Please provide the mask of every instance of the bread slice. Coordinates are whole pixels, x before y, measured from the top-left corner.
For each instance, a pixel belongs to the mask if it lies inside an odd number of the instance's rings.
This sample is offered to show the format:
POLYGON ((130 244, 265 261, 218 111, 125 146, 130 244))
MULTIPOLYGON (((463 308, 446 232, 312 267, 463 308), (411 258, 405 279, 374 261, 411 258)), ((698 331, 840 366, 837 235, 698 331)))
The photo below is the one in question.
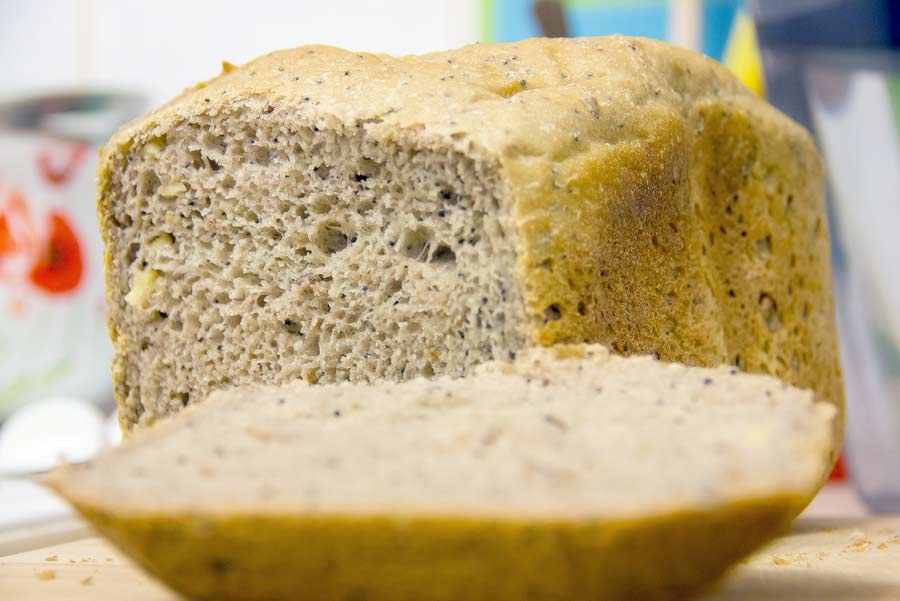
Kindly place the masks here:
POLYGON ((741 374, 734 368, 690 368, 645 357, 621 358, 598 346, 562 346, 521 353, 514 364, 487 363, 468 378, 357 385, 254 387, 216 393, 205 403, 137 434, 131 442, 84 466, 72 466, 52 475, 51 484, 105 534, 152 573, 183 594, 195 599, 490 601, 530 599, 674 599, 690 595, 711 582, 739 558, 782 530, 812 495, 827 464, 834 408, 770 377, 741 374))
POLYGON ((99 170, 99 213, 106 249, 110 329, 115 348, 114 381, 123 425, 146 424, 227 385, 305 380, 322 383, 465 373, 482 361, 510 358, 533 344, 600 342, 623 354, 656 354, 662 359, 709 366, 730 363, 746 371, 771 373, 841 407, 843 394, 835 334, 822 165, 807 132, 751 93, 720 65, 699 55, 650 40, 612 37, 528 40, 513 44, 482 44, 423 56, 391 57, 313 45, 272 53, 239 67, 226 64, 221 75, 188 91, 117 133, 102 152, 99 170))

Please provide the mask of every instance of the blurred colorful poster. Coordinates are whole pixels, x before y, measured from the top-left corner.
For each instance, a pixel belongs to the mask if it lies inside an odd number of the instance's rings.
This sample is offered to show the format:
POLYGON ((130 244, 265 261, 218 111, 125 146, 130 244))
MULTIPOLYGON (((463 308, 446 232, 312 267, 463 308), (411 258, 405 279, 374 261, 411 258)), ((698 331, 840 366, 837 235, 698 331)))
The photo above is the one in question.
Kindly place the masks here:
POLYGON ((590 36, 620 34, 648 37, 688 46, 718 60, 722 59, 733 23, 741 5, 741 0, 635 0, 631 1, 611 0, 482 0, 482 41, 495 42, 513 41, 534 36, 590 36))

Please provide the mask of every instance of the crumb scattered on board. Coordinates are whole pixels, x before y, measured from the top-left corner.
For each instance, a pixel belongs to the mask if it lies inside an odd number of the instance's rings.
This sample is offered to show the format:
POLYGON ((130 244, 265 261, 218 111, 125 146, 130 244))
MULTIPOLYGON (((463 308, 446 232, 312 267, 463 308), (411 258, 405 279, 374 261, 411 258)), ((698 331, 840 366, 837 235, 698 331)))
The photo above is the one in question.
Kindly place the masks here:
POLYGON ((93 583, 93 578, 92 576, 88 576, 80 581, 81 586, 91 586, 93 583))
MULTIPOLYGON (((847 532, 848 539, 843 548, 839 551, 838 555, 888 549, 890 546, 900 544, 900 534, 893 528, 884 527, 866 532, 857 528, 847 532), (890 538, 882 538, 888 534, 890 538)), ((782 552, 771 556, 768 560, 772 565, 787 567, 813 567, 806 553, 798 553, 782 552)), ((824 551, 820 551, 813 556, 819 561, 823 561, 831 557, 831 553, 824 551)), ((838 531, 833 528, 821 528, 818 533, 829 533, 838 531)))
POLYGON ((56 575, 55 570, 44 570, 36 573, 36 576, 39 580, 46 581, 54 580, 56 575))
POLYGON ((852 550, 853 551, 860 551, 871 545, 871 541, 869 540, 864 532, 858 529, 854 529, 850 534, 850 543, 845 548, 846 551, 852 550))
POLYGON ((55 554, 51 554, 44 558, 44 561, 49 562, 54 562, 58 560, 58 556, 55 554))

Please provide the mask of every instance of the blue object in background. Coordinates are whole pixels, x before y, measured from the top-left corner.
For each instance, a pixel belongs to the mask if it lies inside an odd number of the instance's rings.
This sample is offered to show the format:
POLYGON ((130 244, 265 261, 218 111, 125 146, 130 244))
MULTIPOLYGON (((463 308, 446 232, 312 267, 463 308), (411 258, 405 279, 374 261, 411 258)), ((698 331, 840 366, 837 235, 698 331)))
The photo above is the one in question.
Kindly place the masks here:
MULTIPOLYGON (((664 2, 634 2, 628 3, 612 2, 590 3, 581 2, 567 5, 566 9, 571 36, 588 36, 609 35, 618 33, 666 40, 669 5, 664 2)), ((530 5, 530 1, 524 3, 530 5)))
POLYGON ((756 21, 760 45, 767 47, 808 47, 844 49, 849 48, 900 47, 900 3, 895 0, 833 0, 817 2, 786 2, 782 0, 748 0, 748 5, 756 21))
POLYGON ((485 20, 483 24, 486 41, 497 42, 515 41, 526 38, 540 36, 541 32, 532 11, 532 2, 525 0, 482 0, 484 7, 483 16, 485 20))
POLYGON ((740 0, 708 0, 702 3, 702 36, 700 50, 705 54, 717 60, 722 60, 733 22, 741 4, 740 0))
MULTIPOLYGON (((640 0, 628 1, 606 0, 561 0, 570 36, 597 36, 619 34, 647 37, 671 42, 669 27, 673 11, 685 9, 677 0, 640 0)), ((495 42, 506 42, 544 35, 534 15, 534 0, 483 0, 484 41, 495 42)), ((701 37, 698 50, 717 60, 721 60, 735 15, 742 4, 741 0, 702 0, 699 13, 701 37)))

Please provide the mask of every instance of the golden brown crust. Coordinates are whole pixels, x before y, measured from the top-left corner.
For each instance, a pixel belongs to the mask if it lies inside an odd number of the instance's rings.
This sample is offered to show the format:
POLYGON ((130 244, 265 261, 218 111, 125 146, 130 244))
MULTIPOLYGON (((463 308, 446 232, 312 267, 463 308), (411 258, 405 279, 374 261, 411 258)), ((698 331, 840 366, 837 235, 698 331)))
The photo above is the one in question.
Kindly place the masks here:
MULTIPOLYGON (((336 127, 364 126, 376 140, 400 140, 422 147, 452 147, 501 168, 519 237, 519 264, 533 342, 543 344, 582 340, 605 343, 624 353, 656 353, 660 358, 702 365, 732 362, 747 370, 773 373, 843 407, 843 393, 834 321, 821 165, 808 133, 744 88, 721 66, 698 55, 654 41, 616 36, 607 38, 539 39, 500 45, 476 45, 442 53, 398 58, 313 46, 275 52, 240 67, 231 67, 121 130, 101 154, 99 212, 108 250, 110 225, 104 190, 129 144, 156 136, 192 115, 222 111, 241 103, 279 104, 336 127)), ((111 335, 116 342, 119 299, 111 299, 111 335)), ((113 379, 121 386, 124 356, 117 353, 113 379)), ((843 420, 838 420, 836 441, 840 440, 843 420)))
MULTIPOLYGON (((821 161, 807 132, 741 87, 718 64, 648 40, 602 40, 603 52, 626 49, 645 63, 633 82, 616 90, 603 89, 610 111, 618 121, 618 138, 590 139, 581 123, 573 123, 570 150, 553 156, 506 154, 504 164, 514 198, 520 229, 525 296, 534 326, 534 341, 541 344, 582 341, 601 342, 622 353, 653 353, 662 359, 696 365, 734 364, 746 370, 773 374, 793 385, 814 389, 819 397, 842 407, 844 399, 831 292, 830 258, 821 161), (678 81, 682 72, 691 82, 678 81)), ((836 425, 836 455, 844 426, 840 417, 836 425)), ((567 110, 575 112, 584 104, 573 95, 567 110)))
POLYGON ((257 599, 285 600, 342 599, 446 601, 461 599, 500 601, 507 599, 685 599, 708 587, 736 561, 784 530, 804 500, 789 495, 734 502, 723 507, 677 512, 648 518, 608 522, 500 520, 442 517, 422 518, 368 517, 344 515, 292 516, 126 515, 107 508, 75 504, 81 513, 113 542, 166 584, 190 598, 226 600, 257 599))

